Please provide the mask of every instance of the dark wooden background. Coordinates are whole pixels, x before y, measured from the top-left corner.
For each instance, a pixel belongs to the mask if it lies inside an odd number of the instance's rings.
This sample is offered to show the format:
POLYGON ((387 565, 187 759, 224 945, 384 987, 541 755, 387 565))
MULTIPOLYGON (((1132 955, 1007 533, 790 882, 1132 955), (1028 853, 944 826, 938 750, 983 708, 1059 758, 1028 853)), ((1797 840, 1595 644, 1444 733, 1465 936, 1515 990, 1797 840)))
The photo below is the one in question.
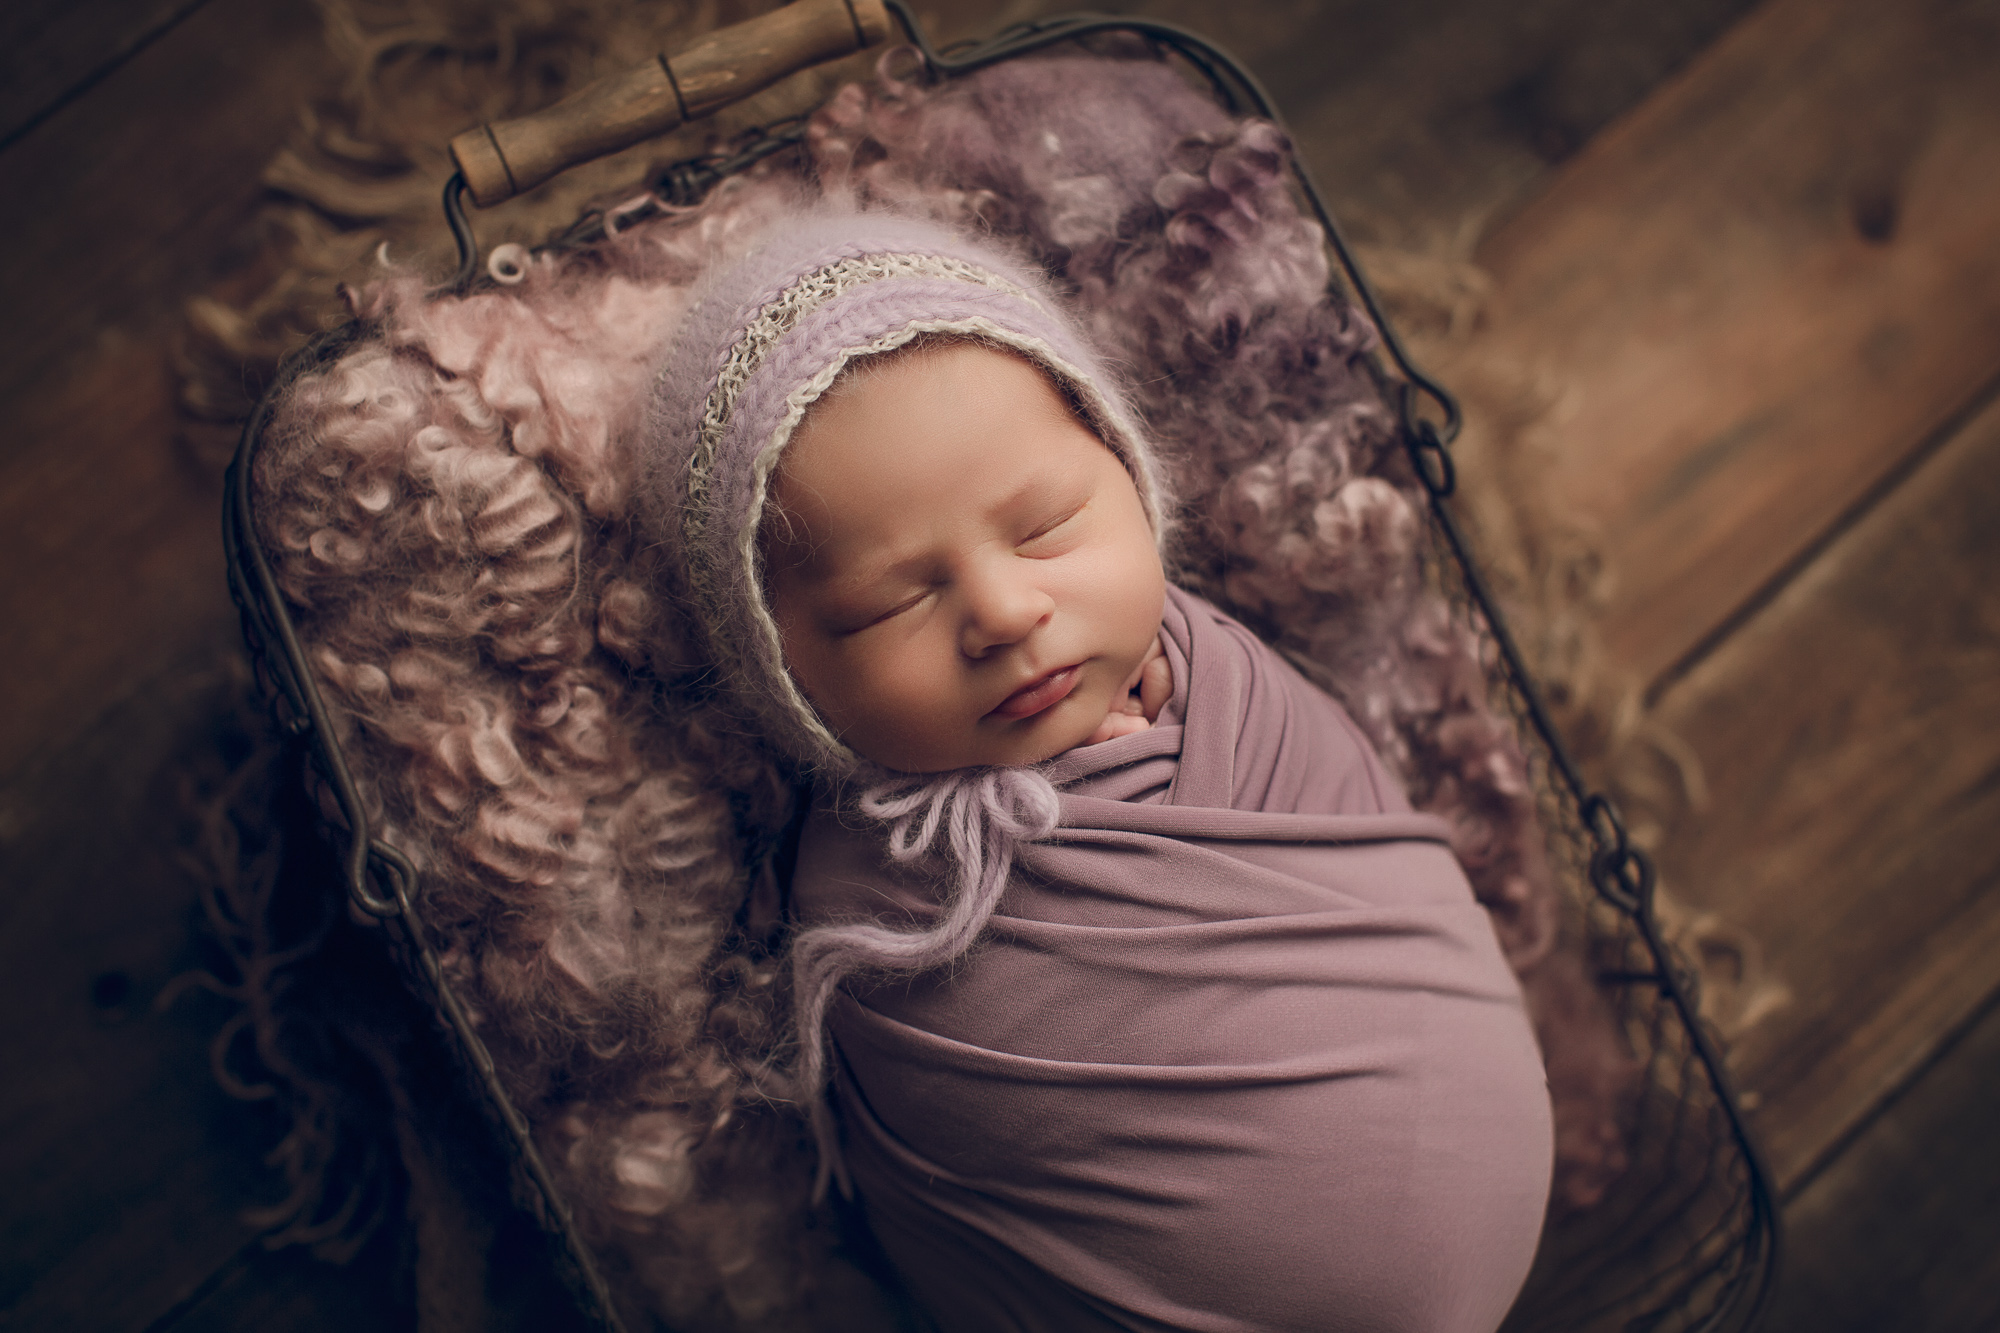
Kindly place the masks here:
MULTIPOLYGON (((1741 1032, 1731 1057, 1784 1190, 1793 1250, 1770 1328, 1968 1331, 2000 1327, 2000 892, 2000 260, 2000 3, 1995 0, 1420 0, 1396 5, 1345 0, 1160 1, 1127 7, 1191 24, 1237 50, 1267 79, 1334 202, 1373 243, 1470 257, 1491 279, 1485 317, 1467 343, 1556 368, 1560 389, 1541 428, 1548 496, 1600 533, 1609 592, 1592 632, 1705 776, 1705 799, 1661 829, 1660 861, 1680 900, 1751 942, 1774 1002, 1741 1032)), ((335 71, 310 0, 18 0, 0 12, 0 568, 8 569, 0 627, 0 1328, 117 1330, 398 1327, 415 1320, 383 1252, 342 1270, 262 1247, 242 1211, 277 1190, 261 1162, 275 1123, 215 1090, 204 1048, 227 1008, 198 997, 156 1013, 153 997, 198 955, 185 793, 210 768, 243 688, 220 558, 214 461, 179 444, 169 346, 186 303, 243 264, 264 168, 335 71)), ((981 31, 1056 5, 931 4, 945 30, 981 31)))

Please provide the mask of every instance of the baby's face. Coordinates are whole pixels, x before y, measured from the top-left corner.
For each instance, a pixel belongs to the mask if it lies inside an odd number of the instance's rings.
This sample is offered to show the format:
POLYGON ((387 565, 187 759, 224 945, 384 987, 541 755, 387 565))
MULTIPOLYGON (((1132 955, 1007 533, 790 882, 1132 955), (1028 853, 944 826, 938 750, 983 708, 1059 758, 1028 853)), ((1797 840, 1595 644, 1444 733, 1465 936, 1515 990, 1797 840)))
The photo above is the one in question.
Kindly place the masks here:
POLYGON ((764 528, 771 599, 791 672, 834 733, 859 753, 894 770, 917 772, 1040 762, 1086 741, 1117 707, 1159 632, 1166 583, 1143 505, 1125 466, 1075 415, 1045 374, 1020 358, 974 343, 911 351, 862 368, 813 408, 784 454, 764 528))

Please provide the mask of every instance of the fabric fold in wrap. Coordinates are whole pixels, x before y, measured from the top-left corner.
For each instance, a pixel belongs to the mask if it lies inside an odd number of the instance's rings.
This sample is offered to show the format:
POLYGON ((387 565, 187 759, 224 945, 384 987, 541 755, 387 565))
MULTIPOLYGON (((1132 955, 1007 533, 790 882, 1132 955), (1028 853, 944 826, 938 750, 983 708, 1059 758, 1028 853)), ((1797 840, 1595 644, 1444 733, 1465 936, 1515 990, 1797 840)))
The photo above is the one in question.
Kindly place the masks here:
MULTIPOLYGON (((950 968, 906 982, 851 981, 830 1014, 844 1154, 872 1224, 918 1298, 946 1330, 1392 1330, 1491 1333, 1528 1272, 1548 1192, 1553 1138, 1542 1066, 1517 988, 1437 818, 1416 812, 1346 712, 1238 624, 1195 596, 1171 588, 1162 632, 1176 687, 1153 730, 1065 753, 1045 767, 1062 794, 1058 833, 1021 849, 999 909, 973 952, 950 968)), ((936 914, 936 878, 887 862, 879 829, 852 826, 823 804, 807 819, 793 896, 805 924, 871 918, 907 928, 936 914)))

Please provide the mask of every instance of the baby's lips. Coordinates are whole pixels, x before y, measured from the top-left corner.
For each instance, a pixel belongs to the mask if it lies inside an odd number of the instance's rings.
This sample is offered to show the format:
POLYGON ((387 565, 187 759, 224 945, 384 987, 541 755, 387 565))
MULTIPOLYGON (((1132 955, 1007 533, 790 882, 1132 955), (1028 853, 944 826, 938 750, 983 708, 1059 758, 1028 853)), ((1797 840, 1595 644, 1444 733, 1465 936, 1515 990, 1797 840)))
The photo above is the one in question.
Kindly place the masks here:
POLYGON ((1080 663, 1060 669, 1029 683, 1013 693, 992 710, 992 715, 1012 719, 1026 718, 1045 710, 1068 696, 1080 679, 1080 663))

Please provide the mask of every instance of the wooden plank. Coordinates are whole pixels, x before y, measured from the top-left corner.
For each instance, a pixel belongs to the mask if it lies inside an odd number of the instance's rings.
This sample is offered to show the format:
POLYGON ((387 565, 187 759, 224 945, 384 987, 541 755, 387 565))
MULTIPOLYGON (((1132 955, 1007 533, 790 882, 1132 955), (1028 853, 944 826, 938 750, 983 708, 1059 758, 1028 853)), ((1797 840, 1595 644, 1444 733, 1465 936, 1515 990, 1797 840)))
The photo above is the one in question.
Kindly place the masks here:
POLYGON ((240 1210, 272 1198, 279 1185, 257 1159, 282 1130, 259 1109, 227 1100, 208 1073, 207 1042, 228 1011, 220 1002, 197 996, 160 1015, 151 1003, 169 979, 196 962, 194 884, 176 860, 182 818, 175 781, 228 735, 223 723, 241 676, 213 658, 177 664, 106 715, 58 757, 0 790, 0 1043, 10 1073, 0 1087, 0 1323, 25 1329, 142 1330, 253 1236, 240 1210))
POLYGON ((219 744, 218 717, 238 687, 218 668, 234 636, 218 554, 216 477, 177 452, 165 346, 182 302, 234 262, 259 189, 256 173, 286 135, 322 61, 318 17, 304 0, 213 0, 0 155, 0 199, 11 249, 0 280, 0 410, 9 425, 0 452, 0 556, 15 573, 4 593, 11 652, 0 672, 0 772, 9 775, 0 796, 0 1036, 13 1077, 0 1086, 1 1308, 10 1327, 140 1330, 188 1296, 252 1236, 241 1209, 269 1199, 276 1185, 257 1158, 277 1127, 215 1088, 205 1058, 221 1009, 196 1000, 157 1016, 147 1006, 167 978, 195 960, 193 886, 174 858, 178 829, 171 776, 219 744))
MULTIPOLYGON (((1448 242, 1539 182, 1550 163, 1565 159, 1606 124, 1633 106, 1751 7, 1756 0, 1521 0, 1504 6, 1467 0, 1397 5, 1361 0, 1216 5, 1208 0, 1147 0, 1108 7, 1116 12, 1180 23, 1248 64, 1272 96, 1345 228, 1362 239, 1423 247, 1448 242)), ((1008 23, 1076 10, 1071 0, 1016 0, 1001 13, 979 0, 930 0, 914 8, 937 42, 988 36, 1008 23)))
POLYGON ((1651 681, 1672 668, 2000 370, 2000 2, 1770 0, 1632 115, 1598 136, 1548 190, 1497 232, 1478 253, 1497 283, 1489 339, 1547 367, 1565 395, 1547 428, 1555 467, 1548 479, 1553 507, 1599 524, 1616 588, 1601 627, 1613 659, 1651 681))
POLYGON ((1370 242, 1457 253, 1493 215, 1542 182, 1550 165, 1567 159, 1616 117, 1628 111, 1752 7, 1752 0, 1535 0, 1531 3, 1391 5, 1351 0, 1313 6, 1183 4, 1178 17, 1247 59, 1284 111, 1305 159, 1351 235, 1370 242))
POLYGON ((175 449, 171 381, 158 344, 119 344, 89 361, 78 380, 27 405, 16 419, 30 445, 0 467, 0 560, 37 576, 11 582, 4 595, 14 651, 0 667, 0 685, 13 703, 0 716, 0 772, 18 770, 31 754, 52 748, 168 659, 201 644, 226 645, 234 635, 218 534, 220 501, 216 481, 175 449))
POLYGON ((30 131, 57 107, 80 95, 206 1, 202 0, 96 0, 86 5, 45 0, 17 0, 0 10, 0 151, 30 131))
POLYGON ((1743 928, 1763 946, 1770 972, 1794 997, 1742 1037, 1732 1055, 1780 1181, 1791 1183, 1815 1168, 1856 1123, 2000 987, 2000 719, 2000 588, 2000 402, 1989 406, 1662 700, 1658 716, 1700 756, 1710 789, 1709 808, 1667 839, 1661 868, 1681 896, 1743 928))
POLYGON ((261 168, 292 127, 302 89, 313 87, 323 59, 317 17, 305 0, 215 0, 0 158, 0 208, 11 244, 0 277, 0 414, 9 424, 0 446, 0 566, 17 572, 2 595, 11 650, 0 665, 0 774, 16 772, 31 753, 46 752, 138 681, 198 643, 223 641, 230 631, 217 538, 217 478, 177 452, 165 347, 183 300, 210 283, 243 245, 261 168))
POLYGON ((1792 1245, 1768 1327, 1832 1333, 1881 1333, 1885 1330, 1921 1330, 1925 1333, 1988 1333, 2000 1325, 2000 1139, 1993 1134, 1993 1108, 2000 1103, 2000 1010, 1989 1009, 1962 1041, 1874 1123, 1828 1171, 1809 1185, 1785 1210, 1792 1245))
POLYGON ((243 244, 251 205, 261 194, 258 172, 293 130, 302 95, 318 84, 324 65, 319 19, 306 0, 213 0, 99 87, 0 157, 0 199, 10 240, 9 261, 1 270, 0 403, 18 401, 24 388, 45 383, 106 333, 152 332, 150 320, 175 314, 183 297, 208 286, 243 244))

